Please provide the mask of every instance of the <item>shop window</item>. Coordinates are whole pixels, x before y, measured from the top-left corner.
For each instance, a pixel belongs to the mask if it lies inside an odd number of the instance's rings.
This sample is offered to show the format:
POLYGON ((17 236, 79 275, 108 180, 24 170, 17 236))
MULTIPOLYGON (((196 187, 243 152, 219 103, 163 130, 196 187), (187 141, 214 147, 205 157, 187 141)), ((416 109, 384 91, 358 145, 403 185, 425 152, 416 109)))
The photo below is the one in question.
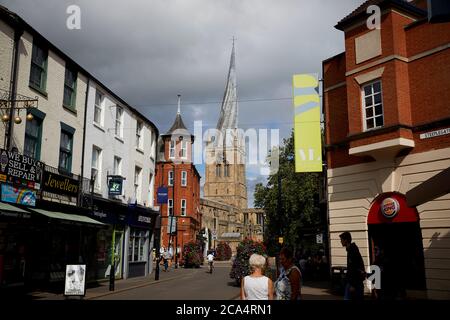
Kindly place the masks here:
POLYGON ((131 229, 130 234, 129 249, 128 256, 129 262, 142 262, 146 261, 145 250, 148 238, 148 232, 135 229, 131 229))

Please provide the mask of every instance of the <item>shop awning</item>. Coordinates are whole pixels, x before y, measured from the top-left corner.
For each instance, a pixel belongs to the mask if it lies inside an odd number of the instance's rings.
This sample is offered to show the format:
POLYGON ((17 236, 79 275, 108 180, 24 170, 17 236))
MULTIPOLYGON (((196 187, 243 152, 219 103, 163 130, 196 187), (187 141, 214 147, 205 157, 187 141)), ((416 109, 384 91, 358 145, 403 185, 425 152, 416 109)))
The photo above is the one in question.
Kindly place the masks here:
POLYGON ((0 202, 0 211, 7 211, 23 213, 27 213, 28 212, 24 210, 14 206, 6 203, 0 202))
POLYGON ((104 225, 104 224, 88 217, 79 215, 69 214, 60 212, 44 210, 45 209, 39 209, 31 208, 28 210, 41 214, 50 218, 64 220, 77 222, 95 224, 100 225, 104 225))

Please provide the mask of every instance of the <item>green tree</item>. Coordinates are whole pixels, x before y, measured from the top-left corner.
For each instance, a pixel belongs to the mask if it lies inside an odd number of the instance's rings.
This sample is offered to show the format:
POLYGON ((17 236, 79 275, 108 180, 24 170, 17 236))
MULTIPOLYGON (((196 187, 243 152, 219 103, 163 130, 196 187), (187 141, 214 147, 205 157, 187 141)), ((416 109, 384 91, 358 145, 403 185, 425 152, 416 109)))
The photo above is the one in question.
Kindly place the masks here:
POLYGON ((319 204, 319 194, 323 177, 322 173, 295 173, 294 148, 294 140, 292 131, 291 137, 283 140, 283 143, 279 151, 279 168, 278 172, 268 177, 267 185, 257 184, 255 188, 255 200, 254 205, 258 208, 263 208, 266 214, 266 225, 264 238, 269 255, 274 255, 279 251, 278 237, 284 237, 284 244, 297 249, 301 242, 305 230, 314 230, 325 222, 320 211, 319 204), (278 186, 279 176, 281 179, 281 208, 280 213, 278 207, 278 186))

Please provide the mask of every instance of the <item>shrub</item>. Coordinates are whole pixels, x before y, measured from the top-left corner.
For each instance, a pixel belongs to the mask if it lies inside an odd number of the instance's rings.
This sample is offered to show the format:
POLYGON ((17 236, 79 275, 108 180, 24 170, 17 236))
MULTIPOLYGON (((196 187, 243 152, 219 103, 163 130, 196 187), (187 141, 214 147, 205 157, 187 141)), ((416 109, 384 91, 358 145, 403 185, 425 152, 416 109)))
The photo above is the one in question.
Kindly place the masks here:
POLYGON ((232 255, 232 251, 229 245, 225 242, 219 242, 219 244, 217 246, 215 259, 219 261, 225 261, 230 260, 232 255))
POLYGON ((201 242, 197 241, 198 242, 190 242, 184 245, 183 252, 183 257, 184 267, 187 268, 193 268, 191 267, 199 268, 202 263, 203 259, 201 242))
POLYGON ((254 253, 265 255, 266 253, 266 248, 262 243, 254 241, 250 239, 245 239, 238 245, 237 249, 237 253, 235 258, 233 262, 232 269, 230 273, 230 277, 236 281, 236 284, 239 284, 241 279, 250 274, 251 272, 250 268, 249 261, 250 256, 254 253))

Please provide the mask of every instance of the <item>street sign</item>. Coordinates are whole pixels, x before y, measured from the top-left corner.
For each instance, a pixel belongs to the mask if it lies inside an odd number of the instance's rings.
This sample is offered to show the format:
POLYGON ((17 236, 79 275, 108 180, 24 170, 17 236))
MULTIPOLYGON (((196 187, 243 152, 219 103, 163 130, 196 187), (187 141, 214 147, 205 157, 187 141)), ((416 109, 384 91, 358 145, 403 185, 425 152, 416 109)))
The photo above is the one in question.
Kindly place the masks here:
POLYGON ((316 237, 316 243, 319 244, 323 244, 323 234, 317 234, 316 237))
POLYGON ((168 188, 166 187, 159 187, 157 190, 157 203, 160 204, 166 204, 168 201, 168 188))
POLYGON ((284 240, 283 237, 279 237, 279 243, 282 244, 283 244, 284 240))
POLYGON ((176 217, 173 216, 169 216, 168 219, 167 233, 175 233, 177 229, 176 224, 177 222, 176 217))

